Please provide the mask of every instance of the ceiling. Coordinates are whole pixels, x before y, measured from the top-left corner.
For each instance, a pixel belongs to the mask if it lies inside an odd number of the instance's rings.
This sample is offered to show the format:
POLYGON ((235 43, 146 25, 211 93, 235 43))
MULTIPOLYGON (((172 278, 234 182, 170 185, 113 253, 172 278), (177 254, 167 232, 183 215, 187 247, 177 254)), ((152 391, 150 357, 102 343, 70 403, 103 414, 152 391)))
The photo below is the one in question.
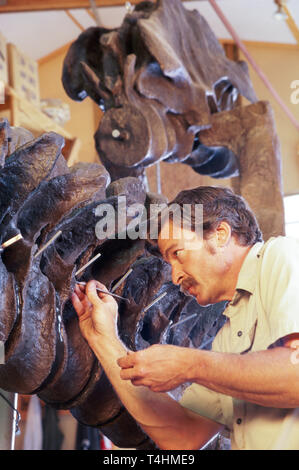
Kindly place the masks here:
MULTIPOLYGON (((25 53, 36 60, 43 58, 53 51, 76 39, 80 33, 80 29, 67 15, 63 10, 52 11, 17 13, 0 13, 0 31, 8 41, 13 43, 25 53)), ((285 22, 276 20, 273 16, 276 6, 273 0, 218 0, 219 5, 226 16, 241 38, 246 41, 272 42, 277 43, 296 44, 296 40, 285 22)), ((218 38, 231 39, 228 33, 208 1, 184 1, 184 6, 189 9, 197 9, 207 20, 218 38)), ((118 27, 121 23, 126 13, 125 7, 99 7, 98 9, 101 25, 109 28, 118 27)), ((86 10, 69 10, 79 23, 85 28, 96 25, 86 10)), ((288 0, 287 6, 299 29, 299 0, 288 0)))

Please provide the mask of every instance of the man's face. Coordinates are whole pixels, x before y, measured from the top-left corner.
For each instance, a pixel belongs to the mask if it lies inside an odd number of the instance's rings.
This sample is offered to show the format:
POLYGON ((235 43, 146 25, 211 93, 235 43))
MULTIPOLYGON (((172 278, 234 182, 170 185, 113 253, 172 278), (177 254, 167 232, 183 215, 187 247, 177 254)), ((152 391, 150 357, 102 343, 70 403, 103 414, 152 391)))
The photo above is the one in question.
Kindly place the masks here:
POLYGON ((158 245, 163 258, 172 266, 172 280, 174 284, 180 285, 182 290, 195 297, 200 305, 206 306, 226 299, 224 277, 227 272, 228 268, 224 255, 224 250, 219 248, 219 245, 216 232, 207 240, 205 240, 195 233, 175 226, 170 221, 165 223, 158 239, 158 245))

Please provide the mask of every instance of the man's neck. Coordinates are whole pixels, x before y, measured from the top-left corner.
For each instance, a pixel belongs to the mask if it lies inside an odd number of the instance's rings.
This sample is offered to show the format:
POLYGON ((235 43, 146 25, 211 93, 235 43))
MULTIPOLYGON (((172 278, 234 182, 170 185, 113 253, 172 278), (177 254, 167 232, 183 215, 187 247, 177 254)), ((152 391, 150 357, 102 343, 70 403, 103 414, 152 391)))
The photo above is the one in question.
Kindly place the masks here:
POLYGON ((227 283, 228 287, 227 294, 228 297, 227 300, 231 301, 235 293, 239 275, 244 262, 249 252, 253 245, 247 246, 242 246, 235 243, 232 249, 232 259, 231 268, 227 274, 227 283))

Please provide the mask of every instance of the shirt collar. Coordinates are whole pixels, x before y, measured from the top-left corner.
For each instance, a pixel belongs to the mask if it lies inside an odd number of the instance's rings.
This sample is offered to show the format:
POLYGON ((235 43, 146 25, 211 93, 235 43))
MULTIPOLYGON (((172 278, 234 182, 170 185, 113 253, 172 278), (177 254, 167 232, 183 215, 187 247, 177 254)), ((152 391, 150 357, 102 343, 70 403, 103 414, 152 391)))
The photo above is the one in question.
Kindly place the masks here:
POLYGON ((256 281, 256 272, 259 253, 261 249, 264 244, 263 242, 258 242, 252 246, 244 260, 240 270, 238 278, 236 287, 236 291, 229 305, 233 305, 237 303, 242 295, 242 292, 245 291, 251 294, 254 292, 256 281))

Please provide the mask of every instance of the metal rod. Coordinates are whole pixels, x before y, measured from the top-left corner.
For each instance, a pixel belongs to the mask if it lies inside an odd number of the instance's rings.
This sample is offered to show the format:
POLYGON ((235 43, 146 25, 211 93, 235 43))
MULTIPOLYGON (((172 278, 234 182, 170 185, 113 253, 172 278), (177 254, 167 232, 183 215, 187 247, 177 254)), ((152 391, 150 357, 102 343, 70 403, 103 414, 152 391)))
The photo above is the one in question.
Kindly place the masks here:
POLYGON ((275 99, 280 106, 288 117, 297 130, 299 130, 299 123, 283 101, 266 76, 250 54, 238 35, 223 13, 219 6, 217 4, 215 0, 209 0, 210 3, 228 31, 238 46, 241 50, 248 61, 252 66, 263 82, 275 99))
POLYGON ((94 0, 89 0, 90 5, 94 19, 98 27, 102 27, 100 16, 95 2, 94 0))
POLYGON ((160 194, 162 193, 161 180, 161 173, 160 162, 159 160, 156 164, 156 181, 157 193, 160 194))
POLYGON ((146 192, 150 192, 150 187, 146 171, 146 169, 145 167, 144 174, 144 183, 146 191, 146 192))
POLYGON ((18 425, 20 418, 20 414, 16 409, 16 405, 15 400, 16 394, 2 390, 1 389, 0 396, 1 396, 0 403, 0 450, 13 450, 14 446, 16 429, 16 425, 18 425))
POLYGON ((183 323, 197 316, 197 313, 193 314, 192 315, 187 317, 188 318, 183 319, 172 325, 169 329, 169 330, 173 329, 173 328, 178 326, 183 323))
POLYGON ((38 257, 43 251, 59 237, 62 233, 62 231, 58 231, 42 248, 34 255, 34 259, 38 257))
POLYGON ((94 257, 87 263, 75 273, 75 277, 76 276, 86 269, 86 268, 98 259, 101 255, 101 253, 99 253, 94 257))
MULTIPOLYGON (((109 291, 106 291, 97 287, 96 288, 97 291, 105 294, 110 295, 113 297, 130 302, 130 300, 126 298, 120 296, 109 291)), ((77 281, 77 284, 81 285, 86 286, 86 284, 88 283, 84 282, 77 281)))
POLYGON ((134 270, 130 269, 129 270, 116 284, 115 284, 111 290, 111 292, 115 292, 115 291, 123 282, 131 273, 134 270))
POLYGON ((5 242, 1 245, 1 248, 2 250, 6 248, 15 243, 23 238, 21 234, 19 234, 15 236, 5 242))
POLYGON ((164 297, 167 293, 166 291, 163 293, 153 301, 147 306, 144 308, 143 312, 146 312, 148 310, 155 304, 164 297))

